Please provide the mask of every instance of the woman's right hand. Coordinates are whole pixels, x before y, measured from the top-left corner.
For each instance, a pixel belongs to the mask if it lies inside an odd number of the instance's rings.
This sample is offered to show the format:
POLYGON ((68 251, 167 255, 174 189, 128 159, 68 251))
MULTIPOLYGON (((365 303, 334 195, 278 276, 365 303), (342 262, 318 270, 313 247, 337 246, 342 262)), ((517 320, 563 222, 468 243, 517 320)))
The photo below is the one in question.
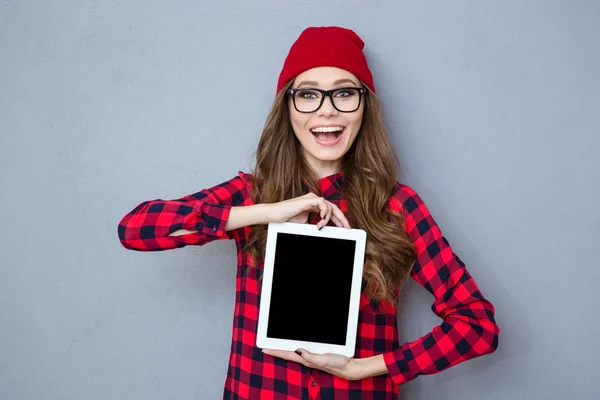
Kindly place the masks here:
POLYGON ((317 224, 317 228, 320 229, 324 226, 331 220, 336 226, 341 227, 350 228, 349 222, 341 210, 336 205, 313 193, 308 194, 295 198, 271 204, 270 205, 269 215, 272 222, 289 222, 306 223, 310 212, 319 212, 322 219, 317 224))

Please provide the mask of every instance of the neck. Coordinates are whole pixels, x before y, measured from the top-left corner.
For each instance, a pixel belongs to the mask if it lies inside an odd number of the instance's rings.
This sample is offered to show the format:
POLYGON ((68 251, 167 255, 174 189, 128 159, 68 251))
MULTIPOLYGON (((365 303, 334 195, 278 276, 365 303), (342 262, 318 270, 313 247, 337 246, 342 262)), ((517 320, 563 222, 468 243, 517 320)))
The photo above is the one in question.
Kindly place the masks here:
POLYGON ((341 160, 326 161, 313 158, 314 157, 307 157, 307 162, 310 167, 318 177, 320 179, 332 175, 341 171, 341 167, 342 165, 341 160))

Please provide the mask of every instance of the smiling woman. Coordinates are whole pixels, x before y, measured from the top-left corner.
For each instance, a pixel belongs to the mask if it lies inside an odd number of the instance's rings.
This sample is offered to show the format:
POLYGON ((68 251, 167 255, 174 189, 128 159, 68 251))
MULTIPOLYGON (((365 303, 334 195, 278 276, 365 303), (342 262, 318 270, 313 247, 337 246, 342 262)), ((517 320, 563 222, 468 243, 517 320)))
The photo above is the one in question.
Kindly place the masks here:
POLYGON ((264 126, 256 153, 256 165, 252 173, 241 173, 225 182, 178 199, 168 200, 156 199, 142 202, 122 218, 118 226, 118 235, 124 248, 142 251, 159 251, 191 245, 203 245, 218 239, 234 239, 237 245, 236 303, 234 310, 231 351, 224 391, 225 399, 336 399, 341 398, 396 399, 399 385, 425 374, 434 374, 460 363, 496 350, 500 330, 494 319, 495 307, 484 297, 464 264, 454 252, 420 197, 410 186, 396 181, 399 165, 384 122, 383 112, 363 50, 364 42, 354 31, 339 27, 310 27, 303 31, 289 51, 278 80, 275 101, 264 126), (285 221, 315 224, 319 229, 327 224, 367 231, 367 240, 355 354, 352 358, 334 354, 314 354, 302 349, 290 352, 256 348, 256 336, 267 228, 267 223, 285 221), (444 321, 425 335, 410 342, 399 344, 396 322, 398 295, 409 277, 435 296, 432 311, 444 321))

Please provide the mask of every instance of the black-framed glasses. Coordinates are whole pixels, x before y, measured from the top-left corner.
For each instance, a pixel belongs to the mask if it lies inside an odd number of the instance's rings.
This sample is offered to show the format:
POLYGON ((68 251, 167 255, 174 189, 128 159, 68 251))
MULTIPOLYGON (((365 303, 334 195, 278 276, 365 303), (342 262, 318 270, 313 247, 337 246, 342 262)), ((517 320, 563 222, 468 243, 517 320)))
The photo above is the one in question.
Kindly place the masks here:
POLYGON ((350 87, 342 88, 329 90, 325 90, 314 88, 293 88, 288 90, 287 94, 291 96, 296 110, 301 113, 311 113, 317 111, 322 105, 326 97, 329 97, 335 109, 341 112, 347 113, 356 111, 360 107, 362 96, 367 92, 366 88, 350 87))

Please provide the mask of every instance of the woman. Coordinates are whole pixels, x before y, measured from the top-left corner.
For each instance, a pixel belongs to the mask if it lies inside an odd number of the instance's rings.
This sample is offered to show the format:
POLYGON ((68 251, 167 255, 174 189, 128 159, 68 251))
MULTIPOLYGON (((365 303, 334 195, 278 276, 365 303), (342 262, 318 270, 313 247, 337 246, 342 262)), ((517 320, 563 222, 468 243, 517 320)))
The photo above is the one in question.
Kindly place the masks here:
POLYGON ((303 31, 291 48, 279 77, 275 102, 266 122, 258 147, 255 170, 250 174, 241 172, 229 181, 176 200, 154 200, 141 203, 120 220, 118 233, 123 247, 141 251, 167 250, 193 244, 202 245, 217 239, 234 239, 237 245, 238 263, 232 342, 224 395, 228 399, 397 399, 398 385, 425 374, 434 374, 466 360, 492 352, 497 348, 499 329, 494 320, 494 307, 481 293, 462 262, 454 253, 418 194, 409 186, 396 182, 397 158, 384 124, 382 109, 363 51, 364 43, 354 31, 338 27, 311 27, 303 31), (314 354, 302 349, 293 352, 257 349, 256 334, 267 223, 288 221, 364 229, 368 233, 355 358, 331 354, 314 354), (409 276, 436 297, 431 309, 444 321, 428 334, 411 342, 399 344, 396 323, 398 294, 409 276))

